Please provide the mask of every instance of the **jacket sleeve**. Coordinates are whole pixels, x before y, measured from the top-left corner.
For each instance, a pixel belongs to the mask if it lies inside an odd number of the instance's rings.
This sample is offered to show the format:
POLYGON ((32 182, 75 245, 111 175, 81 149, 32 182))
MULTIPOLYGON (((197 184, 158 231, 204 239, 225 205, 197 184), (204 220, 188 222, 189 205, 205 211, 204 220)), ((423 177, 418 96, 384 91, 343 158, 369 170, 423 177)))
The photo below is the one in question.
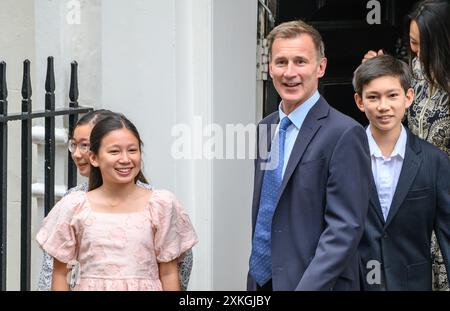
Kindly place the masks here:
POLYGON ((450 282, 450 260, 450 158, 442 152, 440 157, 439 166, 436 173, 437 175, 437 206, 435 224, 435 232, 443 258, 447 273, 447 278, 450 282))

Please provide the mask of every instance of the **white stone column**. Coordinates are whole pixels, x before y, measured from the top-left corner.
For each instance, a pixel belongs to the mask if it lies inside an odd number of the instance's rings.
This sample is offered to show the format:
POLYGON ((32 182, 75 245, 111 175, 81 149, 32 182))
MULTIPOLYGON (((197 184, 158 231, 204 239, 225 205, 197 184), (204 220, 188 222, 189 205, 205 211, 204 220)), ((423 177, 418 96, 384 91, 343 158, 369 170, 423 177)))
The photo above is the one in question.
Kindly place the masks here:
MULTIPOLYGON (((194 268, 190 288, 194 290, 245 290, 250 240, 250 231, 251 199, 253 187, 253 160, 226 159, 226 126, 241 124, 245 126, 256 123, 256 25, 257 1, 184 0, 176 2, 175 37, 176 41, 176 87, 177 91, 176 112, 177 124, 187 124, 191 130, 191 150, 193 159, 176 160, 176 190, 188 204, 200 241, 194 252, 194 268), (210 125, 220 129, 223 136, 223 155, 215 154, 217 158, 207 159, 207 146, 211 138, 206 129, 210 125), (195 159, 200 151, 201 159, 195 159)), ((246 148, 240 144, 234 148, 246 148)), ((254 149, 253 144, 246 149, 254 149)))
MULTIPOLYGON (((213 74, 212 61, 213 53, 212 0, 182 0, 176 2, 175 44, 176 50, 176 102, 175 125, 185 124, 191 131, 190 147, 191 155, 188 159, 179 159, 175 161, 175 185, 177 192, 184 201, 196 229, 200 242, 194 249, 194 265, 189 288, 193 290, 211 290, 213 286, 213 253, 214 249, 213 238, 213 220, 212 216, 214 207, 212 202, 213 188, 212 172, 213 166, 213 161, 202 158, 203 152, 203 126, 212 123, 213 100, 212 95, 212 80, 213 74)), ((172 141, 177 138, 173 137, 172 141)))
MULTIPOLYGON (((257 0, 213 0, 212 22, 213 54, 212 66, 213 70, 212 85, 212 120, 223 127, 227 124, 242 124, 243 126, 255 124, 257 112, 256 101, 256 44, 257 36, 256 32, 258 7, 257 0)), ((246 160, 232 159, 214 161, 212 178, 213 182, 212 200, 213 204, 213 290, 242 290, 246 288, 246 282, 250 250, 251 230, 251 205, 253 189, 253 161, 246 156, 246 160)), ((251 142, 254 137, 250 137, 246 143, 236 141, 236 149, 245 147, 254 150, 255 146, 251 142)))

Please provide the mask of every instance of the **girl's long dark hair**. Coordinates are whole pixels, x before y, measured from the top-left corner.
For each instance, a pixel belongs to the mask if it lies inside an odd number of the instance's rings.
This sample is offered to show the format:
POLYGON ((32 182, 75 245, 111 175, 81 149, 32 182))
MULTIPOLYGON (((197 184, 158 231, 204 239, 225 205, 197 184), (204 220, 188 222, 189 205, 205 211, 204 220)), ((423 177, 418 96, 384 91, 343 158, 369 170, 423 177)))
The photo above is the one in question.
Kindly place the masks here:
MULTIPOLYGON (((410 21, 414 20, 418 25, 420 40, 420 54, 419 59, 421 63, 423 72, 425 77, 430 83, 439 85, 445 91, 450 95, 450 4, 448 0, 425 0, 416 4, 408 15, 405 20, 405 29, 408 29, 409 34, 410 21)), ((410 56, 410 65, 413 57, 409 43, 408 48, 410 56)))
MULTIPOLYGON (((130 130, 139 142, 139 150, 141 153, 143 143, 137 130, 133 123, 126 118, 123 114, 117 113, 113 113, 108 116, 97 122, 92 131, 90 137, 90 151, 97 155, 101 146, 102 140, 106 135, 112 131, 124 128, 130 130)), ((99 187, 103 184, 103 181, 100 169, 91 165, 90 175, 89 180, 89 191, 93 190, 99 187)), ((148 183, 146 179, 141 170, 140 170, 134 181, 137 182, 138 180, 143 183, 148 183)))
POLYGON ((69 134, 69 139, 72 139, 74 134, 75 129, 79 126, 88 124, 92 124, 92 126, 106 117, 111 115, 115 113, 114 112, 104 109, 97 109, 99 110, 94 110, 89 112, 85 114, 78 120, 73 129, 72 128, 69 134))

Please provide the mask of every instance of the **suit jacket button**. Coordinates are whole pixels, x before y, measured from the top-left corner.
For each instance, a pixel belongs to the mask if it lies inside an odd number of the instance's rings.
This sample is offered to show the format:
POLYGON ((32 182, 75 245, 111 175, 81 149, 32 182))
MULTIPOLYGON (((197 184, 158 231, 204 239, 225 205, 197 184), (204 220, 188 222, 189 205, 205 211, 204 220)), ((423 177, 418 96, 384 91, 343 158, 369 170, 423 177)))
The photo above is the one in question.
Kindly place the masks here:
POLYGON ((383 237, 384 239, 388 239, 388 237, 387 233, 384 233, 383 237))

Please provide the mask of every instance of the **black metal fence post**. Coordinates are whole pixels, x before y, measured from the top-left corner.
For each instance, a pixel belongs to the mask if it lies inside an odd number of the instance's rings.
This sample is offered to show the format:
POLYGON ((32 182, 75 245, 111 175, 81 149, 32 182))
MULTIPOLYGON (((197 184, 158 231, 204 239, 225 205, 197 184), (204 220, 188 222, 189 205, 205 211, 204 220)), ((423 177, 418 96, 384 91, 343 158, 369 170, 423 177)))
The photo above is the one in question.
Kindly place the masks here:
MULTIPOLYGON (((0 124, 0 145, 1 149, 0 168, 0 201, 1 205, 0 207, 1 211, 0 216, 1 216, 0 223, 0 235, 1 249, 0 260, 1 264, 0 271, 0 286, 2 290, 6 289, 6 273, 7 251, 7 176, 6 171, 7 173, 8 135, 8 123, 2 121, 0 124)), ((6 63, 2 60, 0 63, 0 117, 6 118, 8 113, 7 104, 7 94, 8 96, 6 78, 6 63)))
MULTIPOLYGON (((78 98, 79 94, 78 89, 78 80, 77 73, 78 65, 76 61, 71 62, 71 74, 69 94, 69 108, 78 108, 78 98)), ((72 187, 76 186, 77 182, 77 169, 75 164, 71 156, 71 154, 68 150, 68 189, 72 188, 72 187)), ((69 115, 69 129, 74 130, 75 125, 78 119, 78 112, 73 114, 69 115)))
POLYGON ((31 198, 32 168, 32 121, 31 117, 32 107, 32 102, 31 98, 32 92, 30 70, 30 60, 25 60, 24 62, 22 88, 22 114, 23 114, 21 134, 22 137, 21 142, 21 155, 22 153, 21 162, 21 252, 20 275, 20 284, 21 290, 30 290, 31 268, 28 263, 31 261, 31 198))
MULTIPOLYGON (((45 117, 45 181, 44 205, 45 215, 47 215, 50 210, 54 205, 54 194, 55 180, 54 176, 55 158, 55 120, 54 115, 51 114, 45 117)), ((47 60, 47 71, 45 85, 46 92, 45 97, 45 107, 46 113, 53 112, 55 111, 55 92, 54 62, 53 57, 49 56, 47 60)))

